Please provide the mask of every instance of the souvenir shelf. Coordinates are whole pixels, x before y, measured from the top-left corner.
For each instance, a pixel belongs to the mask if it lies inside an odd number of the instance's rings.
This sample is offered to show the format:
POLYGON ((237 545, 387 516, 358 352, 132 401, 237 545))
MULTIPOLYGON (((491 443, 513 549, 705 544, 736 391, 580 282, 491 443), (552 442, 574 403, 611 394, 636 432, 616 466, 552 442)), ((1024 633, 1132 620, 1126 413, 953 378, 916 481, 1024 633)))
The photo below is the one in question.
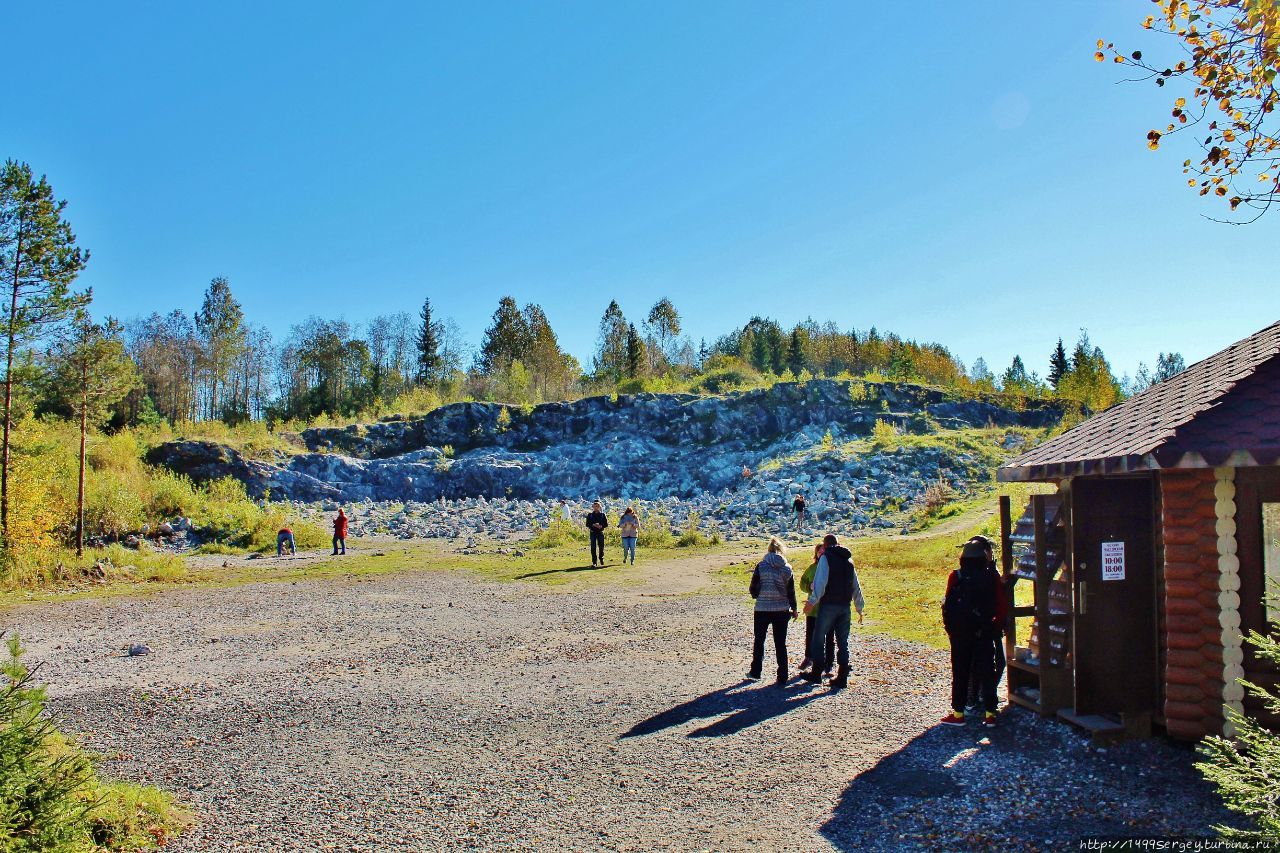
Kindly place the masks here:
POLYGON ((1007 578, 1006 592, 1010 601, 1006 634, 1007 682, 1010 701, 1048 716, 1072 705, 1071 637, 1073 606, 1070 561, 1065 559, 1068 549, 1066 515, 1068 511, 1064 495, 1035 495, 1021 517, 1012 524, 1007 497, 1001 499, 1002 554, 1007 578), (1032 605, 1015 606, 1019 589, 1032 588, 1032 605))

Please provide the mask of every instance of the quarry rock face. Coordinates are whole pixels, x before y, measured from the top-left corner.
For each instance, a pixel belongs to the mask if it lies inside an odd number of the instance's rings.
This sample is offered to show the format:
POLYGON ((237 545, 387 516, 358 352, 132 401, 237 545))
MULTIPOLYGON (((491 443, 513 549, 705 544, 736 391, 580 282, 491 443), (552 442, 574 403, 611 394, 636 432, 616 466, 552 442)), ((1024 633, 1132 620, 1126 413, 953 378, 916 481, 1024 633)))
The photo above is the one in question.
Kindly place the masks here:
POLYGON ((230 448, 202 441, 176 441, 156 447, 147 459, 201 481, 230 475, 244 482, 251 496, 306 503, 399 502, 424 505, 481 499, 509 502, 503 509, 523 515, 522 504, 541 520, 559 498, 577 502, 595 498, 680 503, 686 512, 712 513, 717 519, 785 514, 796 492, 807 494, 811 516, 837 518, 854 527, 878 524, 867 510, 890 496, 916 501, 930 483, 941 480, 962 492, 973 477, 991 477, 972 459, 937 446, 847 454, 836 449, 838 444, 869 435, 880 420, 906 433, 936 433, 967 427, 1046 427, 1058 423, 1064 412, 1055 401, 1031 401, 1017 411, 983 399, 960 399, 943 391, 905 384, 817 380, 715 397, 676 394, 597 397, 525 408, 488 403, 461 403, 444 406, 423 417, 336 428, 307 429, 300 435, 309 452, 268 462, 246 458, 230 448))

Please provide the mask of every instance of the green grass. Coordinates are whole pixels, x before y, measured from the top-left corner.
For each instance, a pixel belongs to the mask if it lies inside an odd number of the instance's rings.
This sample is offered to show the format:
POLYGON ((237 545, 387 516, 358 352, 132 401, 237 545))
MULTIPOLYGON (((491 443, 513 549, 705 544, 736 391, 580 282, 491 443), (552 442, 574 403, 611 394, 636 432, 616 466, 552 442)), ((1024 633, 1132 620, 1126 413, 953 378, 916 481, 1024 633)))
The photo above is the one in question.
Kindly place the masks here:
MULTIPOLYGON (((947 640, 942 627, 940 608, 948 573, 958 565, 959 546, 973 535, 981 534, 999 538, 998 495, 1009 494, 1013 516, 1019 515, 1033 492, 1050 490, 1047 486, 1023 484, 1003 484, 998 488, 965 502, 964 512, 948 521, 945 531, 909 536, 875 535, 846 540, 843 544, 851 548, 866 601, 865 629, 940 648, 947 648, 947 640)), ((754 564, 749 561, 744 565, 728 566, 720 572, 727 581, 717 591, 744 592, 754 564)), ((798 572, 808 565, 810 553, 796 547, 787 557, 798 572)))
POLYGON ((84 850, 141 851, 164 846, 192 824, 193 818, 187 810, 175 802, 170 795, 156 788, 119 781, 99 780, 89 794, 95 803, 86 816, 94 846, 84 850))

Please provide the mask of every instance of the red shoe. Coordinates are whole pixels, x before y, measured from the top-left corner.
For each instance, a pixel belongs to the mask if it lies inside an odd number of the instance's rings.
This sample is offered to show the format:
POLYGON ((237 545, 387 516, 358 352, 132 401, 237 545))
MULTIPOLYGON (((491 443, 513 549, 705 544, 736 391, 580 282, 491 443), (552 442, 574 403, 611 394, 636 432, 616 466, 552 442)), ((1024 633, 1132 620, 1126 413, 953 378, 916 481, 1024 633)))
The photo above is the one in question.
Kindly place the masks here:
POLYGON ((989 728, 995 728, 997 725, 997 715, 993 712, 986 712, 983 721, 983 726, 989 728))
POLYGON ((965 716, 961 713, 957 713, 953 711, 942 718, 940 722, 944 725, 956 726, 963 727, 965 724, 965 716))

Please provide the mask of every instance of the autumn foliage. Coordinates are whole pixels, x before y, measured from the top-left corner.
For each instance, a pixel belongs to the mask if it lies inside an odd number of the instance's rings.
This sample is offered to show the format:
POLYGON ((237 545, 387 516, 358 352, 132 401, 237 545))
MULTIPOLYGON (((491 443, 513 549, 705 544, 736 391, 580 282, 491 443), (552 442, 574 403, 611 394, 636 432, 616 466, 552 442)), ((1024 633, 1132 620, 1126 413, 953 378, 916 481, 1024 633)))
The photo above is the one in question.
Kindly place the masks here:
POLYGON ((1159 11, 1146 17, 1143 27, 1166 37, 1169 50, 1158 60, 1145 56, 1141 50, 1125 53, 1101 39, 1094 59, 1134 66, 1143 72, 1141 79, 1177 91, 1171 102, 1170 121, 1161 129, 1153 128, 1146 134, 1147 146, 1156 151, 1167 136, 1191 130, 1201 151, 1199 159, 1189 158, 1182 164, 1189 186, 1203 196, 1221 198, 1233 212, 1247 213, 1246 222, 1261 216, 1280 195, 1280 133, 1275 114, 1277 102, 1276 78, 1280 59, 1280 3, 1276 0, 1153 0, 1159 11))

